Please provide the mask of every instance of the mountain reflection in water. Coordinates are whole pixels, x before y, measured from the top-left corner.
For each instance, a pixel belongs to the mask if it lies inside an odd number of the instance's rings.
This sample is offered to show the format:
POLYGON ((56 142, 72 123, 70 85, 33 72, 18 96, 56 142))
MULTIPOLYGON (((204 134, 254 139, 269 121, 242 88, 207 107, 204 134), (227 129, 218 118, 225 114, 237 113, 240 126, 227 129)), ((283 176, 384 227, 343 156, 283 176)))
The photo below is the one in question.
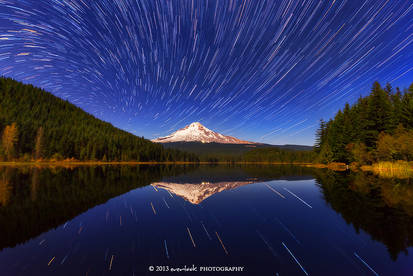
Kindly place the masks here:
POLYGON ((207 198, 217 193, 227 190, 235 189, 241 186, 255 183, 251 181, 235 181, 233 182, 219 182, 213 183, 209 182, 193 183, 176 183, 158 182, 151 184, 155 187, 164 189, 174 194, 183 198, 189 202, 193 204, 198 204, 207 198))
POLYGON ((374 273, 382 275, 409 275, 411 271, 413 239, 413 179, 383 179, 367 173, 339 172, 294 166, 233 165, 223 166, 196 166, 148 165, 144 166, 90 166, 66 168, 31 167, 0 167, 0 269, 2 275, 77 275, 81 274, 100 275, 110 272, 117 274, 151 275, 147 265, 224 265, 245 266, 244 275, 306 275, 362 275, 374 273))

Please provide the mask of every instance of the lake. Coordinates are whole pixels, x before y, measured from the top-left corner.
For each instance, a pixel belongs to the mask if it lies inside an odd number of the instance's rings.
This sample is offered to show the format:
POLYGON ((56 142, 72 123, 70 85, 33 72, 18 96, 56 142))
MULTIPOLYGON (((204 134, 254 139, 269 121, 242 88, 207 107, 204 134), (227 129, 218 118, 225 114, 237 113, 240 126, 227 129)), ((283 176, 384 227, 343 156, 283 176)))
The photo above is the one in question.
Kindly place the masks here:
POLYGON ((187 270, 195 270, 202 275, 294 275, 413 275, 413 179, 387 179, 364 173, 337 172, 285 165, 273 166, 141 165, 137 166, 87 166, 60 168, 32 167, 0 167, 0 275, 155 275, 172 273, 187 275, 196 274, 187 270))

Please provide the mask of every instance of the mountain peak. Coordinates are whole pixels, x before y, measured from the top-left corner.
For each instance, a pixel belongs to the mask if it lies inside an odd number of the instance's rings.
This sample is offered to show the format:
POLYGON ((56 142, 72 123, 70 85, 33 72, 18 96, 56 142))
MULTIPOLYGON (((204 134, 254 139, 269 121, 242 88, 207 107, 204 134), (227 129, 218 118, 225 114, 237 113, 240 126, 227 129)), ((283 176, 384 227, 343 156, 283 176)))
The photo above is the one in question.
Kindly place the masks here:
POLYGON ((204 127, 200 122, 195 122, 191 123, 192 124, 186 126, 185 128, 202 128, 206 129, 205 125, 204 127))
POLYGON ((244 141, 231 136, 226 136, 208 129, 199 122, 194 122, 182 128, 167 136, 162 137, 152 140, 152 142, 162 143, 181 142, 193 142, 212 143, 235 144, 255 144, 254 142, 244 141))

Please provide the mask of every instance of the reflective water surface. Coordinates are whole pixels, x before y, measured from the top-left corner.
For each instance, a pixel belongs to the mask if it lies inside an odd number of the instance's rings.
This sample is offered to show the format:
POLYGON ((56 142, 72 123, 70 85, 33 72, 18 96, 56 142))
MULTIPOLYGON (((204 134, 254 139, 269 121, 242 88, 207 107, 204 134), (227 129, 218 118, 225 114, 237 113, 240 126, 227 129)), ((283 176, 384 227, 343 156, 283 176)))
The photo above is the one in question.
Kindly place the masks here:
MULTIPOLYGON (((201 275, 340 275, 413 275, 413 179, 386 179, 363 173, 337 172, 290 166, 154 166, 112 166, 57 168, 19 167, 0 167, 0 275, 151 275, 168 274, 149 270, 170 270, 187 267, 236 267, 242 267, 242 272, 202 272, 201 275)), ((192 276, 189 271, 179 273, 192 276)))

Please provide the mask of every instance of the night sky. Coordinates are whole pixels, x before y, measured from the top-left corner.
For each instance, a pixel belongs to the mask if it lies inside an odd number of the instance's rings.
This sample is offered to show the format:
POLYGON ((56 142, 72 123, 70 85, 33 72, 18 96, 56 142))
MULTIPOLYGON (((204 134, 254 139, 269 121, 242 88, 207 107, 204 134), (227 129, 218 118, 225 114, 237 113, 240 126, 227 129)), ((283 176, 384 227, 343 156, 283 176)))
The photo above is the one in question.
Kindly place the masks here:
POLYGON ((194 121, 199 121, 208 128, 243 139, 276 144, 292 143, 312 145, 319 118, 329 119, 346 102, 353 103, 359 96, 368 94, 373 81, 389 82, 394 86, 407 87, 413 80, 413 1, 406 0, 354 1, 257 1, 120 0, 0 0, 0 74, 41 87, 75 104, 99 118, 140 136, 151 138, 165 135, 194 121))

